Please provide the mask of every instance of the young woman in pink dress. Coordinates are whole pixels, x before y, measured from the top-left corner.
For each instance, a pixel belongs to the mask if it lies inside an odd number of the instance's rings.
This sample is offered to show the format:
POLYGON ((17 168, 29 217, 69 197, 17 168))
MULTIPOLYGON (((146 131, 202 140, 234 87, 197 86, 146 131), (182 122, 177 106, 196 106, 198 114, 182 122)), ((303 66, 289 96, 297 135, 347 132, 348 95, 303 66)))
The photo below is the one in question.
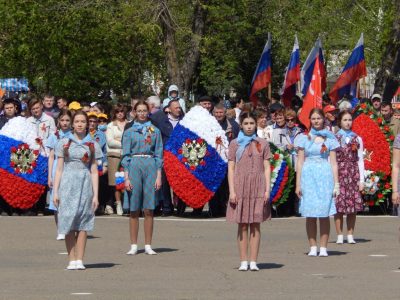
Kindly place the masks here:
POLYGON ((260 237, 260 223, 270 218, 271 213, 269 200, 270 196, 270 151, 268 142, 256 136, 257 122, 255 115, 251 113, 245 112, 240 115, 240 120, 241 130, 237 139, 233 140, 229 147, 228 163, 229 203, 226 216, 227 221, 237 223, 238 227, 237 239, 239 248, 241 264, 238 271, 247 271, 250 265, 250 270, 255 271, 259 270, 256 263, 259 251, 260 237), (248 253, 248 244, 250 247, 250 253, 248 253), (248 266, 248 258, 251 262, 248 266))
POLYGON ((361 192, 364 187, 364 171, 363 148, 363 143, 361 138, 351 130, 352 126, 352 116, 350 112, 346 111, 342 111, 338 116, 338 125, 340 129, 336 135, 336 137, 340 145, 336 150, 340 190, 338 195, 335 200, 337 213, 334 215, 337 235, 337 244, 343 244, 343 216, 346 215, 347 231, 347 241, 350 245, 356 243, 353 236, 356 220, 356 216, 357 212, 363 211, 363 201, 361 196, 361 192))

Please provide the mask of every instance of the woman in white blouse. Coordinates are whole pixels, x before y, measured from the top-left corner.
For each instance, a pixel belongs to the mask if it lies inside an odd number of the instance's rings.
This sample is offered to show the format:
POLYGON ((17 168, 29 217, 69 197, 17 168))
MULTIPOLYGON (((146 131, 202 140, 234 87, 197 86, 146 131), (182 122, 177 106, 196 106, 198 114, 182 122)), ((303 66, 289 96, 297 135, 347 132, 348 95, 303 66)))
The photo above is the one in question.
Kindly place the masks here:
MULTIPOLYGON (((122 104, 118 104, 113 108, 112 117, 112 122, 107 125, 106 137, 107 139, 107 148, 108 170, 108 182, 109 186, 114 187, 115 191, 116 209, 118 215, 122 215, 123 211, 121 201, 121 192, 115 189, 116 184, 115 179, 115 173, 117 172, 120 165, 122 149, 122 145, 121 142, 124 129, 127 122, 126 119, 126 107, 122 104)), ((106 205, 105 212, 107 214, 113 214, 113 209, 111 205, 106 205)))

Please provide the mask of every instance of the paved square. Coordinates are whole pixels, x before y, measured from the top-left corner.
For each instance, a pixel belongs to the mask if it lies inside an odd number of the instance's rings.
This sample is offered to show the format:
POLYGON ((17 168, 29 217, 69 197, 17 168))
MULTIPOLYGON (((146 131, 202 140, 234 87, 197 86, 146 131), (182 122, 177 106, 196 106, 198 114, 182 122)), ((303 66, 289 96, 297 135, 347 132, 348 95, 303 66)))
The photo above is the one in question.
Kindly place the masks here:
MULTIPOLYGON (((237 272, 239 258, 235 239, 236 225, 227 223, 222 219, 194 219, 158 218, 155 223, 154 249, 160 253, 156 256, 146 256, 143 252, 134 257, 125 255, 129 248, 128 221, 127 217, 97 217, 93 237, 89 239, 84 262, 88 269, 84 271, 66 271, 67 259, 64 242, 55 240, 56 232, 53 217, 0 217, 0 299, 400 299, 400 247, 398 236, 399 219, 394 217, 359 217, 356 226, 356 245, 335 245, 335 234, 331 234, 329 246, 330 258, 310 258, 305 255, 308 249, 305 231, 305 220, 300 218, 275 219, 262 225, 262 240, 259 259, 260 272, 237 272)), ((144 239, 140 227, 140 241, 144 239)))

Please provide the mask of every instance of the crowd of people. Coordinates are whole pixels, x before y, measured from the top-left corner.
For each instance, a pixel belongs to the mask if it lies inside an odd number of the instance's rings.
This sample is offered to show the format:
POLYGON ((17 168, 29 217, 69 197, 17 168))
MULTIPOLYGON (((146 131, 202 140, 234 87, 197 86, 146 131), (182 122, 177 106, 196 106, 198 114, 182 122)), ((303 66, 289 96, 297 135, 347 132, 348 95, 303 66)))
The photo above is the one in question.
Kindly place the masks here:
MULTIPOLYGON (((1 199, 1 215, 42 214, 46 211, 53 211, 58 230, 57 240, 65 239, 69 257, 68 270, 84 269, 83 261, 87 232, 93 230, 95 214, 118 215, 129 214, 131 246, 127 254, 136 255, 138 248, 139 215, 144 216, 145 253, 151 255, 157 254, 152 248, 153 222, 154 213, 166 216, 183 214, 186 206, 172 191, 163 164, 163 150, 175 127, 184 117, 187 108, 184 99, 180 98, 178 87, 171 84, 167 98, 162 101, 157 95, 144 99, 137 97, 131 99, 130 107, 123 104, 115 104, 109 112, 102 104, 95 102, 87 104, 46 95, 42 98, 31 98, 26 103, 16 98, 6 98, 1 101, 0 129, 11 119, 19 115, 23 115, 42 140, 48 160, 48 190, 32 209, 25 211, 14 209, 1 199)), ((383 102, 380 95, 376 94, 369 99, 344 99, 335 105, 325 95, 322 108, 314 108, 309 115, 311 128, 306 128, 298 122, 302 99, 297 96, 293 99, 291 109, 282 105, 277 94, 267 103, 255 107, 240 97, 227 101, 204 96, 200 97, 195 105, 199 105, 213 115, 223 130, 229 143, 227 176, 209 203, 209 216, 226 216, 227 221, 238 223, 238 243, 240 254, 240 270, 259 270, 256 263, 260 241, 260 224, 271 217, 270 191, 271 169, 271 144, 290 156, 290 163, 296 174, 295 186, 287 202, 280 208, 285 216, 301 215, 306 218, 306 230, 310 248, 308 256, 328 256, 327 245, 330 229, 329 217, 334 215, 338 244, 344 243, 343 216, 347 216, 347 242, 355 244, 354 231, 357 212, 363 211, 364 164, 362 139, 352 131, 353 111, 358 104, 368 101, 391 129, 396 137, 400 132, 400 112, 393 110, 391 103, 383 102), (318 255, 317 236, 317 219, 320 226, 320 246, 318 255)), ((393 172, 393 204, 399 204, 397 180, 400 167, 400 136, 394 141, 393 172)), ((203 207, 192 211, 193 216, 201 215, 203 207)))

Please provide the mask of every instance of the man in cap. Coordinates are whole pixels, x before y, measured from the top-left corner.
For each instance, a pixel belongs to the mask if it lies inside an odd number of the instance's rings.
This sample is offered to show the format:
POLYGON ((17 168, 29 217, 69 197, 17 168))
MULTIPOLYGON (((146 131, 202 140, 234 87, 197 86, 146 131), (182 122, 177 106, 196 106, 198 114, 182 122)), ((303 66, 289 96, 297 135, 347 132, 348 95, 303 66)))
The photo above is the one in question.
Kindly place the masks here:
POLYGON ((338 132, 338 128, 336 124, 336 117, 338 110, 334 105, 328 105, 324 107, 323 110, 325 117, 325 128, 334 133, 338 132))
POLYGON ((202 106, 203 108, 207 110, 211 113, 213 108, 213 103, 211 97, 207 96, 201 96, 198 100, 198 105, 202 106))
POLYGON ((382 97, 378 94, 373 94, 371 98, 371 103, 376 112, 379 113, 380 110, 382 97))

